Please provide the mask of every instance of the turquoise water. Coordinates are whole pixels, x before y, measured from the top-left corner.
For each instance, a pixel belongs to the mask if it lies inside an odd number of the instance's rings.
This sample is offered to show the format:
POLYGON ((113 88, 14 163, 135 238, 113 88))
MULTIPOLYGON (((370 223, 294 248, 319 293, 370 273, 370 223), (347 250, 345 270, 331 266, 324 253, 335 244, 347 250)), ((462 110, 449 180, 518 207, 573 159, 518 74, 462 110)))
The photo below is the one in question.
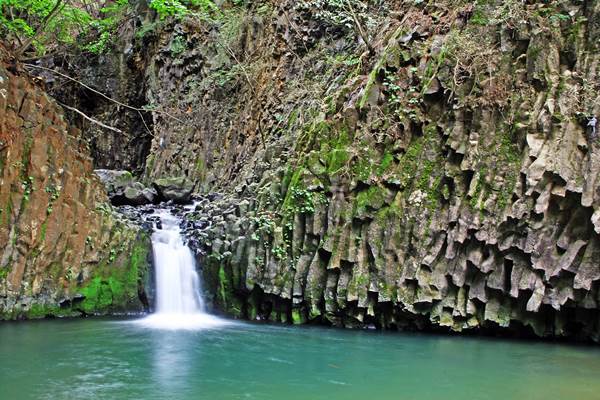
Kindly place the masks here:
POLYGON ((411 334, 348 331, 235 323, 224 327, 197 331, 160 331, 121 321, 90 319, 85 320, 0 323, 0 399, 283 399, 288 400, 335 399, 442 399, 447 400, 498 399, 555 400, 600 399, 600 349, 553 344, 411 334))

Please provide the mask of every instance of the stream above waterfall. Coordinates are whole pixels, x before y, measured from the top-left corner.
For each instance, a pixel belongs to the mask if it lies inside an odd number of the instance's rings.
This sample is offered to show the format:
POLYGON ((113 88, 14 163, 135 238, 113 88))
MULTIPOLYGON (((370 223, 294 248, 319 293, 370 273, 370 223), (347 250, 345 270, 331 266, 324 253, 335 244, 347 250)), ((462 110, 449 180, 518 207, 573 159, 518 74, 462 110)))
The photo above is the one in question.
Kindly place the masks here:
POLYGON ((288 400, 387 399, 504 400, 510 399, 545 400, 587 400, 600 398, 600 349, 595 347, 463 337, 343 330, 242 323, 232 323, 225 327, 197 330, 155 330, 120 320, 88 319, 78 320, 34 321, 0 325, 0 397, 4 399, 177 399, 214 400, 229 399, 288 400))

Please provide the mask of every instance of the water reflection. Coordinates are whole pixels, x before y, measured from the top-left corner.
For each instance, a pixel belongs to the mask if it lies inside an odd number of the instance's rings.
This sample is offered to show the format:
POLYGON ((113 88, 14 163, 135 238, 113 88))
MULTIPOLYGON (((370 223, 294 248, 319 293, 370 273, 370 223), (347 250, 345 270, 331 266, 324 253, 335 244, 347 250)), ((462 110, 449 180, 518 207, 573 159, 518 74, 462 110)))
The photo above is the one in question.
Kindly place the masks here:
POLYGON ((197 364, 201 362, 201 353, 197 351, 200 338, 194 335, 196 340, 189 340, 193 336, 188 332, 178 332, 156 333, 152 333, 152 358, 151 373, 153 380, 158 387, 160 393, 165 394, 174 394, 179 393, 186 388, 188 382, 192 381, 192 373, 195 369, 197 364))

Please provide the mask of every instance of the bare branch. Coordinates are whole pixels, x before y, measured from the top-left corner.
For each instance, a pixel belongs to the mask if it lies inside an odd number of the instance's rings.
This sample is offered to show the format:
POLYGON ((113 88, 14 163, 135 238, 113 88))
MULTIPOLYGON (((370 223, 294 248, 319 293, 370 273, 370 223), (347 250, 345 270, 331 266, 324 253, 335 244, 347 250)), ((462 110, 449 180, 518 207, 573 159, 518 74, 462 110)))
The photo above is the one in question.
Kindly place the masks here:
POLYGON ((357 15, 355 10, 350 1, 346 0, 344 4, 351 15, 355 26, 356 31, 362 39, 366 46, 370 54, 374 54, 375 53, 374 49, 369 40, 368 35, 365 31, 357 15))
POLYGON ((181 123, 185 122, 178 118, 162 110, 154 109, 139 108, 121 102, 112 98, 105 94, 97 90, 92 88, 84 83, 61 72, 45 67, 32 64, 24 63, 23 65, 27 67, 40 69, 54 73, 76 83, 110 101, 116 104, 131 110, 136 111, 153 112, 165 115, 181 123))
POLYGON ((105 124, 87 115, 81 111, 73 107, 67 105, 60 102, 58 102, 61 106, 76 113, 80 115, 87 120, 103 128, 119 133, 123 133, 123 131, 119 130, 120 129, 105 124))
POLYGON ((244 65, 240 62, 231 48, 226 44, 224 44, 217 40, 217 44, 224 48, 232 57, 234 60, 242 70, 249 85, 252 92, 255 93, 254 86, 244 65))
POLYGON ((138 113, 147 131, 151 137, 154 137, 154 135, 151 131, 146 123, 142 114, 139 110, 138 113))

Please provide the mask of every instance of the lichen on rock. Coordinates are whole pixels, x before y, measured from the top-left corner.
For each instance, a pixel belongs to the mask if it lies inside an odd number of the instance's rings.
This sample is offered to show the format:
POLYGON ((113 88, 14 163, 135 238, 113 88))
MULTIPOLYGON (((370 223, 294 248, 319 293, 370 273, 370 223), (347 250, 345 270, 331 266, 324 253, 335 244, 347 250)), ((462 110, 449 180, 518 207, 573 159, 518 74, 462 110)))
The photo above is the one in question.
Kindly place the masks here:
MULTIPOLYGON (((597 56, 588 50, 597 48, 590 23, 600 11, 564 1, 546 5, 519 4, 517 14, 505 14, 501 5, 465 6, 451 13, 440 5, 428 9, 402 1, 405 18, 374 16, 382 29, 373 44, 375 54, 362 58, 359 71, 341 68, 322 85, 321 113, 308 113, 311 96, 293 98, 297 89, 280 87, 278 97, 291 99, 278 115, 286 116, 286 110, 304 113, 302 120, 262 121, 268 143, 263 150, 260 139, 246 146, 257 150, 253 159, 232 177, 237 187, 226 181, 212 186, 229 193, 215 202, 204 201, 196 215, 207 220, 201 227, 190 221, 189 238, 196 238, 203 263, 219 262, 219 280, 229 283, 214 290, 216 305, 228 311, 232 299, 242 304, 242 316, 298 323, 317 322, 349 327, 375 325, 383 328, 497 331, 598 340, 598 280, 600 276, 597 219, 600 195, 595 169, 600 152, 600 143, 586 136, 586 115, 599 114, 599 100, 587 94, 586 83, 598 82, 597 56), (562 19, 556 14, 577 22, 577 33, 562 19), (479 24, 484 16, 494 23, 479 24)), ((277 71, 290 71, 316 54, 324 58, 333 37, 313 36, 309 47, 279 64, 277 71)), ((343 57, 352 58, 354 35, 346 33, 343 57)), ((264 32, 293 48, 296 43, 265 28, 264 32)), ((311 85, 308 73, 304 85, 311 85)))

